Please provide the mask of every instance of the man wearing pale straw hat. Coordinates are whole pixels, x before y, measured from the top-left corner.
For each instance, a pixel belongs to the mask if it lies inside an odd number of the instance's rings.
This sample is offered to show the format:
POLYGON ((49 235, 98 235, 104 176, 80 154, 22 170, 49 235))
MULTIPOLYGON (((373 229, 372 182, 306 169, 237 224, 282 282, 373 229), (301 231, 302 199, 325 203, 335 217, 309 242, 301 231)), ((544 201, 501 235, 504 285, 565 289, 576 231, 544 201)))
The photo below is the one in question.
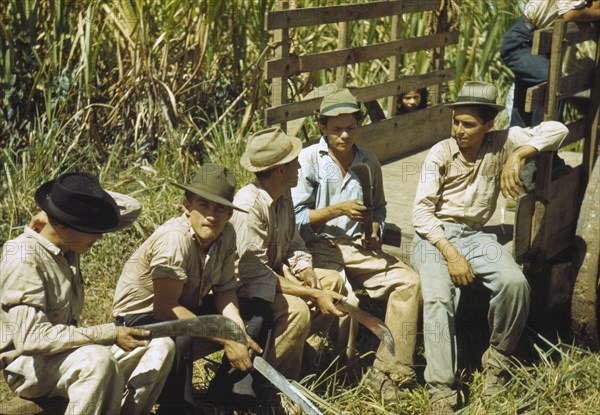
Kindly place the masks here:
MULTIPOLYGON (((145 330, 116 326, 112 323, 89 327, 78 327, 84 300, 84 287, 80 267, 80 256, 106 233, 117 231, 131 224, 139 213, 139 209, 127 210, 122 216, 113 197, 103 190, 95 176, 85 173, 68 173, 37 188, 35 200, 46 216, 37 218, 37 230, 27 227, 22 235, 4 244, 0 269, 0 282, 2 287, 0 320, 2 335, 0 343, 0 365, 8 386, 20 396, 31 399, 43 397, 66 397, 69 402, 65 413, 90 414, 148 414, 159 395, 171 367, 174 351, 173 341, 168 338, 153 339, 147 345, 140 337, 150 334, 145 330)), ((136 205, 137 201, 129 200, 128 205, 136 205)), ((120 194, 122 200, 128 198, 120 194)))
MULTIPOLYGON (((184 213, 165 222, 143 243, 126 264, 117 283, 112 313, 119 323, 128 326, 136 326, 160 321, 180 319, 209 314, 222 314, 235 322, 246 332, 248 320, 262 311, 264 319, 270 319, 269 309, 249 301, 238 303, 237 290, 239 286, 234 270, 236 255, 236 238, 234 229, 228 221, 237 206, 232 203, 236 182, 232 173, 221 165, 209 163, 202 166, 189 184, 172 183, 185 191, 183 202, 184 213)), ((175 338, 176 352, 173 368, 159 400, 159 413, 172 414, 198 413, 195 407, 192 379, 194 362, 222 347, 207 340, 185 336, 175 338)), ((233 384, 222 378, 231 366, 246 372, 253 367, 248 348, 243 344, 228 340, 223 344, 226 359, 217 377, 213 381, 219 384, 219 394, 224 395, 231 391, 233 384)), ((257 354, 263 351, 248 334, 248 344, 257 354)), ((262 328, 258 328, 252 335, 258 337, 262 328)))
POLYGON ((299 166, 297 158, 302 146, 299 138, 287 136, 280 128, 272 128, 255 133, 250 139, 241 160, 242 167, 256 174, 256 181, 239 190, 235 197, 234 202, 248 212, 235 212, 231 220, 235 227, 238 238, 238 273, 242 282, 241 297, 262 299, 270 304, 273 314, 275 343, 266 359, 287 378, 298 379, 304 357, 306 368, 312 368, 312 361, 321 346, 320 334, 327 334, 334 317, 344 315, 335 306, 334 302, 345 301, 343 283, 338 272, 313 268, 312 257, 308 252, 296 226, 290 190, 297 183, 299 166))
POLYGON ((508 130, 491 132, 496 114, 505 107, 496 103, 497 93, 495 86, 485 82, 468 81, 460 91, 457 101, 447 105, 453 108, 453 137, 442 141, 433 146, 424 162, 414 204, 413 222, 416 233, 413 250, 413 264, 420 274, 424 305, 424 334, 427 363, 425 375, 435 414, 453 413, 457 395, 454 389, 457 357, 454 316, 461 286, 483 286, 491 292, 491 297, 488 321, 490 328, 490 345, 481 359, 485 371, 484 395, 489 396, 500 390, 506 379, 505 375, 527 319, 529 307, 529 286, 521 270, 512 257, 497 241, 495 235, 480 231, 493 214, 500 189, 507 196, 517 197, 521 191, 519 171, 526 159, 544 151, 557 150, 568 131, 560 122, 549 121, 532 128, 513 127, 508 130))

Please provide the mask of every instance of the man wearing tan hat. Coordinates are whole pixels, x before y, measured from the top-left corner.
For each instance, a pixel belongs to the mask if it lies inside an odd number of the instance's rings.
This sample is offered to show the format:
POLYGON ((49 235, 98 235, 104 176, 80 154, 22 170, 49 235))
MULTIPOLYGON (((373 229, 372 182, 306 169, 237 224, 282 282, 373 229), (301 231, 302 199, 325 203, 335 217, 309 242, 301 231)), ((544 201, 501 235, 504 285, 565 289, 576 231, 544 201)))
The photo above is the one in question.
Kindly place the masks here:
POLYGON ((297 184, 299 167, 297 158, 302 146, 299 138, 287 136, 279 127, 258 132, 251 137, 241 160, 242 167, 256 174, 256 181, 240 189, 233 202, 248 212, 235 212, 231 220, 238 236, 238 272, 242 283, 240 297, 261 299, 270 303, 273 314, 275 343, 266 359, 287 378, 298 379, 303 359, 309 366, 320 346, 319 334, 327 334, 334 317, 344 315, 333 304, 338 301, 344 301, 342 280, 337 272, 313 268, 312 260, 296 227, 290 189, 297 184))
MULTIPOLYGON (((394 336, 396 352, 393 357, 382 343, 378 348, 373 366, 368 369, 363 379, 363 384, 386 399, 393 400, 400 396, 400 387, 408 387, 414 384, 413 355, 415 350, 420 296, 418 275, 408 266, 395 257, 381 250, 381 236, 386 216, 386 202, 383 189, 381 166, 373 153, 360 147, 356 143, 364 116, 360 104, 348 89, 343 88, 331 92, 323 98, 318 115, 319 127, 323 135, 318 143, 303 149, 299 156, 301 172, 297 187, 292 190, 297 223, 317 266, 339 271, 345 278, 349 301, 358 304, 352 288, 364 288, 371 298, 387 300, 385 321, 394 336), (366 164, 370 169, 373 206, 371 212, 363 203, 363 190, 357 177, 350 167, 361 163, 366 164), (366 240, 362 222, 372 215, 372 236, 366 240)), ((344 343, 336 345, 338 350, 346 345, 352 347, 355 334, 354 323, 346 319, 341 319, 339 340, 344 343)), ((347 350, 348 357, 352 358, 353 350, 347 350)))
MULTIPOLYGON (((173 184, 185 190, 183 204, 184 212, 181 216, 171 219, 159 227, 141 246, 126 263, 117 284, 113 306, 113 314, 118 322, 126 326, 135 326, 160 321, 182 319, 207 314, 221 314, 236 322, 246 333, 246 322, 240 313, 240 308, 247 310, 250 317, 255 312, 260 312, 260 306, 249 302, 240 304, 236 293, 238 285, 234 270, 236 255, 236 239, 234 229, 228 221, 234 209, 240 209, 232 203, 236 182, 235 178, 229 170, 217 164, 202 165, 189 185, 173 184)), ((219 349, 219 345, 199 338, 180 336, 175 339, 176 350, 174 366, 159 400, 159 412, 166 414, 198 413, 194 403, 192 379, 194 361, 219 349)), ((243 371, 251 370, 252 364, 248 349, 243 344, 228 340, 224 344, 226 361, 224 367, 230 365, 243 371)), ((248 336, 249 345, 258 354, 263 350, 248 336)), ((263 308, 264 318, 269 319, 269 310, 263 308)))
POLYGON ((0 368, 9 387, 21 397, 32 399, 43 397, 65 397, 69 401, 65 414, 148 414, 155 402, 171 368, 174 351, 173 341, 169 338, 156 338, 146 344, 142 338, 150 333, 145 330, 116 326, 110 323, 89 327, 78 326, 84 304, 84 285, 80 268, 80 257, 107 233, 117 231, 131 224, 142 208, 133 199, 128 205, 138 205, 120 215, 118 205, 110 194, 102 189, 97 178, 91 174, 74 172, 66 174, 44 184, 35 192, 35 200, 45 214, 37 219, 37 231, 27 226, 24 233, 4 244, 0 265, 0 322, 2 335, 0 342, 0 368))
POLYGON ((490 328, 490 345, 481 359, 485 371, 484 396, 489 396, 500 390, 511 362, 510 357, 516 347, 527 319, 529 307, 529 286, 522 272, 509 253, 497 241, 495 235, 485 233, 480 230, 493 214, 500 189, 507 196, 517 197, 521 191, 519 171, 526 159, 542 151, 557 150, 568 131, 560 122, 549 121, 532 128, 513 127, 508 130, 491 132, 496 114, 504 107, 496 103, 497 91, 493 84, 471 81, 465 83, 455 103, 447 104, 454 109, 453 122, 453 137, 442 141, 433 146, 425 160, 417 189, 413 213, 413 222, 416 233, 413 250, 413 264, 420 274, 424 305, 424 334, 427 365, 425 372, 434 414, 452 413, 456 403, 456 393, 452 388, 455 382, 457 356, 454 324, 455 306, 458 302, 461 286, 483 286, 491 293, 488 321, 490 328))

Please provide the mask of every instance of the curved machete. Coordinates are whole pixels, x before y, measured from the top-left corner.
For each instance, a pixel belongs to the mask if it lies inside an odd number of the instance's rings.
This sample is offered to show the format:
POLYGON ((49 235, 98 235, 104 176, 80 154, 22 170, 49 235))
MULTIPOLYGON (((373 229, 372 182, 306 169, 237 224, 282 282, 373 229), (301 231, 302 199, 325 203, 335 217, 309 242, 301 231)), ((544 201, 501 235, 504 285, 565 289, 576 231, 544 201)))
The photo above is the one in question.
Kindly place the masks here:
POLYGON ((245 345, 248 344, 246 335, 238 325, 232 320, 221 315, 204 315, 190 318, 166 321, 134 327, 151 331, 149 338, 189 336, 212 340, 221 344, 226 340, 232 340, 245 345))
POLYGON ((390 330, 383 321, 357 307, 356 307, 345 302, 340 302, 335 305, 340 310, 347 313, 351 317, 355 319, 362 324, 377 336, 384 345, 393 356, 395 355, 395 342, 390 330))

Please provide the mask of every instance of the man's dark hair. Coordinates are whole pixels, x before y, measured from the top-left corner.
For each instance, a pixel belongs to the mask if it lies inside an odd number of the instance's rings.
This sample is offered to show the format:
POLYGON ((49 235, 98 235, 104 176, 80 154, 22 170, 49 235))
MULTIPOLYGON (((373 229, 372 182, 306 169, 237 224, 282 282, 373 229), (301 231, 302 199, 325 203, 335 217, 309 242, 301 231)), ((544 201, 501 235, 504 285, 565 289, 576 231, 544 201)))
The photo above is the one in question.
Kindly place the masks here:
MULTIPOLYGON (((358 122, 360 122, 364 120, 365 116, 363 112, 359 110, 360 111, 353 112, 352 114, 358 122)), ((327 121, 330 116, 321 116, 319 113, 318 118, 318 123, 327 126, 327 121)))
POLYGON ((267 179, 272 173, 275 168, 279 167, 280 166, 275 166, 272 168, 267 170, 256 172, 254 173, 257 180, 262 181, 267 179))
POLYGON ((484 105, 472 105, 471 107, 476 111, 484 123, 494 120, 497 115, 499 111, 498 109, 484 105))
POLYGON ((188 190, 185 190, 185 193, 184 193, 186 200, 190 203, 192 203, 196 194, 188 190))

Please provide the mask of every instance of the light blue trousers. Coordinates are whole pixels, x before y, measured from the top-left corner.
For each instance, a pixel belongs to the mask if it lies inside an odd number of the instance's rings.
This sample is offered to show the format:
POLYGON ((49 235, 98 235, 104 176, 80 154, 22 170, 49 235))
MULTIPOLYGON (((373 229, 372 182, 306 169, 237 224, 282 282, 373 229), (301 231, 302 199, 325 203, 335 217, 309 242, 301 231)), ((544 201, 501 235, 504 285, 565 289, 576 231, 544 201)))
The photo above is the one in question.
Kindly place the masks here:
MULTIPOLYGON (((529 313, 530 289, 527 280, 509 252, 498 243, 495 235, 482 232, 465 225, 444 222, 445 234, 462 255, 468 260, 476 276, 474 284, 484 286, 491 291, 490 307, 487 318, 490 329, 490 346, 505 356, 512 354, 518 343, 529 313)), ((460 290, 452 283, 448 270, 446 260, 434 245, 415 234, 412 264, 421 277, 424 317, 424 341, 427 364, 425 372, 425 378, 432 394, 448 394, 454 382, 457 369, 457 356, 455 326, 455 313, 459 298, 460 290)))

